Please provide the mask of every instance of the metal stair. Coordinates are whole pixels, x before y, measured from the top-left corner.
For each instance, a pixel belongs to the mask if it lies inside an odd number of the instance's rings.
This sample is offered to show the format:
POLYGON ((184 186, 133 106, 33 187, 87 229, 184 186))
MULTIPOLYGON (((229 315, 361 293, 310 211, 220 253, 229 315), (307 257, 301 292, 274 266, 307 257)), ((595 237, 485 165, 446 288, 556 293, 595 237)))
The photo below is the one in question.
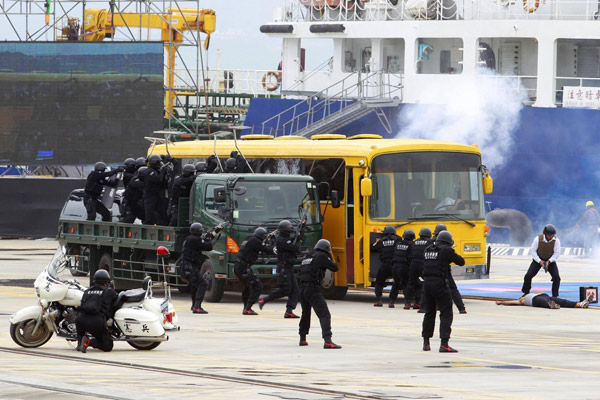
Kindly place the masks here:
POLYGON ((401 87, 392 87, 381 82, 382 74, 376 72, 363 76, 359 73, 354 73, 322 91, 311 96, 265 121, 258 127, 253 127, 252 133, 271 134, 275 136, 295 135, 309 137, 318 134, 326 134, 334 132, 355 121, 371 113, 375 112, 386 131, 392 133, 391 123, 384 110, 398 107, 401 102, 401 87), (357 78, 356 84, 348 85, 352 80, 357 78), (339 90, 340 86, 342 90, 330 95, 333 90, 339 90))

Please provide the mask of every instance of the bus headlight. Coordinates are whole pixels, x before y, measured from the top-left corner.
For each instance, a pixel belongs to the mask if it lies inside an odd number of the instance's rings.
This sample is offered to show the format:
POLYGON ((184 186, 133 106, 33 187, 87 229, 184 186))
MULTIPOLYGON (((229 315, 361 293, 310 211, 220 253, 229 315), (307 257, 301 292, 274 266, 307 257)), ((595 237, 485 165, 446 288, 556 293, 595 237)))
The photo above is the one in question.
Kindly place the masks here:
POLYGON ((468 244, 464 245, 464 251, 467 252, 476 251, 480 251, 481 247, 480 244, 468 244))

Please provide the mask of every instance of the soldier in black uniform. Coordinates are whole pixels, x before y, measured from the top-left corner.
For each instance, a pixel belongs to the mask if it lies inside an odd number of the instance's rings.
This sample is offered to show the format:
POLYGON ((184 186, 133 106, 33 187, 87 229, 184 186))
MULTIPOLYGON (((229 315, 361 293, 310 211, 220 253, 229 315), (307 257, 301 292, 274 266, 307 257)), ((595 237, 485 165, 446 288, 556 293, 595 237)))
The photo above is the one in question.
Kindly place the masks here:
POLYGON ((124 189, 125 187, 126 189, 130 182, 136 174, 137 170, 136 165, 136 161, 132 158, 127 158, 124 162, 124 167, 125 167, 123 175, 123 179, 124 189))
POLYGON ((214 155, 210 155, 206 160, 206 173, 214 173, 216 169, 217 171, 218 173, 219 162, 218 158, 214 155))
POLYGON ((195 175, 196 170, 193 164, 188 164, 183 167, 183 172, 175 178, 171 191, 169 209, 170 221, 169 226, 177 226, 178 211, 179 199, 183 197, 189 197, 192 186, 196 176, 195 175))
POLYGON ((452 248, 454 242, 449 231, 440 231, 434 244, 429 246, 425 251, 425 260, 423 264, 424 290, 427 309, 423 319, 422 336, 424 341, 423 346, 423 351, 430 351, 430 339, 433 335, 435 326, 436 310, 440 309, 440 332, 441 344, 438 352, 449 353, 453 353, 458 351, 449 346, 448 342, 450 338, 452 321, 453 321, 452 301, 449 287, 448 286, 448 273, 451 262, 461 266, 465 264, 464 259, 455 252, 452 248))
POLYGON ((122 214, 120 222, 129 223, 134 223, 136 218, 142 221, 145 217, 143 200, 144 184, 143 180, 147 167, 141 167, 138 171, 125 190, 123 196, 123 201, 122 214))
MULTIPOLYGON (((467 314, 466 308, 462 299, 462 296, 459 291, 451 273, 451 266, 448 272, 448 281, 449 287, 451 294, 452 299, 454 303, 458 309, 460 314, 467 314)), ((447 229, 446 225, 442 224, 439 224, 435 227, 432 239, 435 241, 438 234, 442 231, 447 229)), ((425 305, 421 304, 421 308, 425 305)))
POLYGON ((194 165, 196 171, 196 175, 198 175, 203 174, 207 172, 207 166, 205 162, 198 161, 200 162, 196 162, 194 165))
POLYGON ((409 277, 409 256, 416 236, 414 231, 411 229, 406 229, 402 238, 396 241, 392 263, 392 271, 394 282, 390 294, 390 300, 389 307, 394 309, 399 290, 405 290, 409 277))
POLYGON ((92 221, 96 219, 96 214, 99 213, 102 217, 102 221, 111 221, 111 213, 102 203, 100 199, 104 186, 109 184, 106 178, 114 175, 122 171, 122 167, 108 172, 104 172, 107 168, 106 164, 102 162, 97 162, 94 167, 94 170, 88 175, 85 188, 84 203, 87 213, 87 219, 92 221))
POLYGON ((302 315, 299 324, 300 346, 304 346, 308 345, 306 338, 309 332, 311 317, 311 309, 314 308, 315 312, 319 319, 322 331, 322 335, 325 349, 339 349, 342 347, 332 342, 331 319, 331 315, 328 309, 327 304, 320 289, 321 281, 323 278, 326 270, 337 271, 339 267, 331 260, 331 245, 329 241, 325 239, 321 239, 316 244, 313 252, 302 261, 300 275, 300 298, 302 310, 302 315))
MULTIPOLYGON (((394 253, 396 240, 397 240, 396 230, 394 226, 388 224, 383 231, 383 235, 380 239, 371 245, 371 250, 374 252, 380 252, 379 256, 381 264, 376 276, 375 287, 376 302, 374 304, 375 307, 382 307, 382 294, 385 283, 388 278, 392 277, 392 261, 394 253)), ((390 302, 393 303, 393 300, 390 292, 390 302)))
POLYGON ((157 224, 164 225, 168 222, 166 212, 167 205, 164 196, 164 191, 167 186, 166 177, 167 170, 161 168, 162 162, 159 155, 151 155, 148 160, 149 166, 144 176, 144 207, 145 213, 144 224, 152 225, 157 224))
POLYGON ((201 252, 206 251, 211 251, 213 248, 212 239, 223 229, 220 225, 205 235, 203 235, 204 231, 203 226, 199 223, 193 223, 190 227, 190 231, 191 235, 187 237, 183 245, 181 266, 182 274, 189 280, 192 287, 191 293, 192 301, 191 311, 195 314, 208 314, 201 306, 207 287, 207 283, 201 273, 202 264, 209 258, 201 252))
POLYGON ((147 163, 147 161, 145 157, 140 157, 136 159, 135 162, 136 169, 138 170, 142 167, 146 167, 147 163))
POLYGON ((413 298, 416 302, 412 304, 413 309, 418 309, 420 308, 422 285, 419 278, 422 276, 422 269, 425 249, 434 242, 431 239, 431 230, 425 227, 420 230, 419 237, 414 243, 410 253, 409 274, 409 279, 405 293, 405 302, 404 309, 406 310, 410 309, 413 298))
POLYGON ((284 318, 300 318, 292 312, 297 306, 299 294, 299 289, 296 277, 294 274, 294 265, 300 252, 301 248, 298 238, 290 238, 293 227, 290 221, 286 220, 282 220, 278 225, 279 234, 274 251, 277 255, 278 262, 277 269, 277 275, 280 287, 267 295, 268 296, 261 297, 258 303, 261 310, 267 302, 286 296, 288 297, 284 318))
POLYGON ((267 236, 267 230, 259 226, 254 232, 254 235, 247 238, 241 245, 234 268, 234 272, 243 286, 242 293, 242 298, 244 306, 242 315, 259 315, 252 308, 253 304, 256 303, 262 290, 262 285, 260 281, 253 272, 251 266, 257 261, 259 253, 273 254, 273 250, 264 242, 267 236))
POLYGON ((228 158, 225 162, 224 172, 227 173, 234 173, 237 166, 237 160, 234 158, 228 158))
POLYGON ((109 287, 110 281, 110 276, 106 270, 100 269, 95 272, 94 277, 94 285, 86 290, 83 295, 80 308, 76 320, 76 324, 78 343, 77 350, 85 353, 89 346, 108 352, 112 350, 113 346, 113 341, 107 326, 107 319, 113 317, 113 304, 117 298, 117 294, 113 289, 109 287), (89 333, 93 338, 88 337, 89 333))

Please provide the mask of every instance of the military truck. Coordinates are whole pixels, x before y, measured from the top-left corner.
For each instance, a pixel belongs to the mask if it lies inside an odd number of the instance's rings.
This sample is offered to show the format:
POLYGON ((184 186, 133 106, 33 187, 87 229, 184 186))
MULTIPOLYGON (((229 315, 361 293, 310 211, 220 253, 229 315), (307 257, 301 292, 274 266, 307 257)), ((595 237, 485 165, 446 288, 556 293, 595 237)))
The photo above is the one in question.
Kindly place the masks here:
MULTIPOLYGON (((113 222, 87 221, 85 212, 80 213, 81 217, 71 210, 83 208, 68 203, 76 200, 77 196, 70 196, 64 208, 72 211, 62 213, 59 222, 58 242, 64 246, 72 261, 71 270, 74 274, 90 274, 90 280, 97 269, 106 269, 113 278, 117 289, 139 287, 144 277, 150 275, 155 282, 165 281, 184 292, 189 289, 189 283, 180 279, 177 261, 181 254, 183 243, 189 233, 189 224, 199 222, 207 229, 220 225, 224 226, 201 271, 208 284, 205 300, 212 302, 220 301, 226 289, 233 289, 237 282, 233 268, 240 245, 259 225, 273 232, 281 220, 287 219, 296 225, 306 216, 302 243, 305 254, 321 237, 321 224, 322 218, 318 192, 331 193, 317 185, 311 176, 264 174, 205 174, 197 176, 188 197, 179 200, 178 226, 174 227, 113 222), (163 266, 155 253, 158 246, 165 246, 172 253, 163 266)), ((260 257, 253 269, 268 287, 275 275, 276 255, 260 257)), ((332 192, 332 206, 337 205, 337 193, 332 192)))

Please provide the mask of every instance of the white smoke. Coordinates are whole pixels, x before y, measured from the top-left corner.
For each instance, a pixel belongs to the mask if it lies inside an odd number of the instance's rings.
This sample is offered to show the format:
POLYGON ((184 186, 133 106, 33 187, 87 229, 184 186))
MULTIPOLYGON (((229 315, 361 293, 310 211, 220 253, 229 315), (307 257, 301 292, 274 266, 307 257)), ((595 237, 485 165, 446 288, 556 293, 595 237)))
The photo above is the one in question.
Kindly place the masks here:
POLYGON ((403 107, 399 115, 401 128, 396 138, 417 138, 450 141, 469 145, 478 144, 482 152, 482 162, 490 168, 497 167, 503 164, 514 143, 513 135, 518 125, 520 111, 523 106, 526 92, 517 79, 501 77, 489 70, 481 68, 479 73, 469 80, 463 80, 452 87, 446 85, 442 91, 439 87, 422 88, 422 93, 436 93, 435 105, 414 104, 403 107))

